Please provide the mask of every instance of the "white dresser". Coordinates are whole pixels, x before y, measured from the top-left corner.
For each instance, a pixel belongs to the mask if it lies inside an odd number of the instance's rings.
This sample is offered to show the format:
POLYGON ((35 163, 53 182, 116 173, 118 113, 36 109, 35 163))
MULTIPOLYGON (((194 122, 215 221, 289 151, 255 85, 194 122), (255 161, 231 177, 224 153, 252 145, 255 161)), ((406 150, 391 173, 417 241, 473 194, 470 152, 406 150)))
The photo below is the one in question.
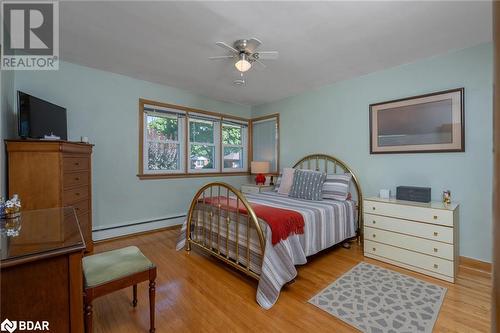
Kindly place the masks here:
POLYGON ((250 184, 246 184, 241 186, 241 192, 243 193, 254 194, 263 192, 272 191, 274 190, 274 186, 270 185, 260 185, 250 184))
POLYGON ((458 204, 453 203, 446 205, 440 202, 421 203, 373 197, 364 200, 364 256, 383 261, 454 283, 458 265, 458 227, 459 209, 458 204))

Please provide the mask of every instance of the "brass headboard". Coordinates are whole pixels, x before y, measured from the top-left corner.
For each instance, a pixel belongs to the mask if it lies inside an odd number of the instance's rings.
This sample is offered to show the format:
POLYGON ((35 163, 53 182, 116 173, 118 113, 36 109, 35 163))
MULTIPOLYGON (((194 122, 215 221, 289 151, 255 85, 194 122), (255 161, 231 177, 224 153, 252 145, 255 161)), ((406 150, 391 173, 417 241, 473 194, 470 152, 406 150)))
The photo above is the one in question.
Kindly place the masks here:
POLYGON ((324 154, 312 154, 304 157, 294 164, 293 168, 297 168, 320 171, 327 173, 340 173, 339 170, 344 173, 350 173, 352 176, 352 180, 356 191, 358 222, 358 236, 361 240, 361 235, 363 228, 363 213, 362 209, 363 205, 362 203, 363 197, 360 185, 357 177, 349 166, 338 158, 324 154))

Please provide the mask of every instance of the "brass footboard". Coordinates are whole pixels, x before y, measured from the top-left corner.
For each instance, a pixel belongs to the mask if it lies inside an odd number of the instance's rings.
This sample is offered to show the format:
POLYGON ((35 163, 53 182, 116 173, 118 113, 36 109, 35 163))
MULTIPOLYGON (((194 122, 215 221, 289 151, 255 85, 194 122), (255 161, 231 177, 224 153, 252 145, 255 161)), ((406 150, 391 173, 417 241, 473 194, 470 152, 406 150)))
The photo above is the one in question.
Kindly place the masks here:
POLYGON ((192 201, 188 213, 186 231, 186 250, 190 251, 193 245, 250 276, 259 280, 259 274, 250 268, 261 267, 265 248, 265 240, 263 231, 256 215, 249 203, 241 193, 231 185, 221 182, 212 182, 204 186, 197 192, 192 201), (260 257, 253 255, 255 251, 251 251, 251 247, 257 246, 251 242, 252 236, 255 232, 258 238, 257 250, 260 250, 260 257))

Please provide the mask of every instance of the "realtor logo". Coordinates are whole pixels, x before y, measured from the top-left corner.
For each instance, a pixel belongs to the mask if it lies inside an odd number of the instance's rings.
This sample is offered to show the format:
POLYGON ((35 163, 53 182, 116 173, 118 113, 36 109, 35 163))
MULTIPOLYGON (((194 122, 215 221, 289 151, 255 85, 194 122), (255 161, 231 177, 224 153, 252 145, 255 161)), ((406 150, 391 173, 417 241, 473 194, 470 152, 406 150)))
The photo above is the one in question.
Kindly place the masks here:
POLYGON ((0 325, 0 331, 5 332, 13 333, 16 329, 19 331, 27 331, 31 332, 38 331, 50 331, 49 326, 49 321, 27 321, 23 320, 15 321, 10 321, 9 319, 5 319, 0 325))
POLYGON ((59 9, 58 2, 54 1, 38 1, 34 2, 20 1, 2 1, 2 35, 1 70, 58 70, 59 48, 59 9))
POLYGON ((0 325, 0 330, 3 331, 7 331, 11 333, 15 331, 17 328, 17 322, 15 321, 10 321, 9 319, 5 319, 0 325))

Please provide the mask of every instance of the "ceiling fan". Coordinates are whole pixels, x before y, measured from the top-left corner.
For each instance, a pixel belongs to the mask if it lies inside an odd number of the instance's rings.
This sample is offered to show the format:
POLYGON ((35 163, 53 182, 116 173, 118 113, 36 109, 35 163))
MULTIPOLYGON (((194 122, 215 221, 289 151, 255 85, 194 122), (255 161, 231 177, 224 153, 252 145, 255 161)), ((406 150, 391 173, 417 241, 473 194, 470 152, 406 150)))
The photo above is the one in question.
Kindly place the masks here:
POLYGON ((277 51, 257 51, 262 42, 254 37, 250 39, 244 39, 236 40, 231 46, 224 42, 218 42, 215 44, 232 53, 228 55, 208 57, 210 60, 231 59, 237 60, 234 64, 237 70, 243 73, 251 69, 253 63, 257 63, 265 68, 267 66, 260 60, 273 60, 278 58, 279 54, 277 51))

